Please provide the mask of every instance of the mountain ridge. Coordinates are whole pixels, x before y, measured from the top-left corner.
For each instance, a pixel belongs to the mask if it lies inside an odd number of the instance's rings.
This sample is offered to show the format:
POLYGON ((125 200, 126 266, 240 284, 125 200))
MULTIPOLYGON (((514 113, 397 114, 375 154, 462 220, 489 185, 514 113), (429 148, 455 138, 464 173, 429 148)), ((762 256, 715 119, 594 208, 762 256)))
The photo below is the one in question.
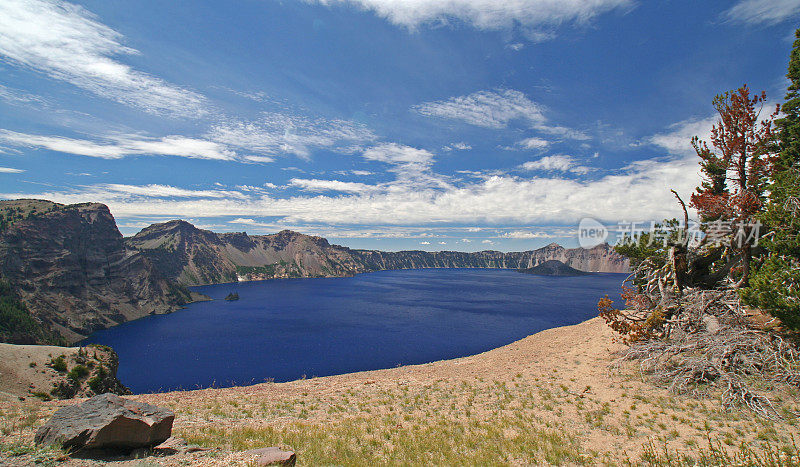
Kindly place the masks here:
POLYGON ((221 233, 200 229, 185 221, 174 220, 149 226, 126 240, 127 246, 150 258, 163 274, 185 285, 201 285, 242 280, 258 280, 300 277, 338 277, 383 270, 431 268, 490 268, 529 269, 549 260, 557 260, 573 268, 587 272, 628 272, 629 266, 628 259, 615 252, 609 244, 602 244, 590 249, 575 248, 569 249, 554 243, 535 250, 516 252, 504 252, 489 250, 475 252, 410 250, 393 252, 350 248, 329 243, 326 239, 287 230, 267 235, 250 235, 245 232, 221 233))

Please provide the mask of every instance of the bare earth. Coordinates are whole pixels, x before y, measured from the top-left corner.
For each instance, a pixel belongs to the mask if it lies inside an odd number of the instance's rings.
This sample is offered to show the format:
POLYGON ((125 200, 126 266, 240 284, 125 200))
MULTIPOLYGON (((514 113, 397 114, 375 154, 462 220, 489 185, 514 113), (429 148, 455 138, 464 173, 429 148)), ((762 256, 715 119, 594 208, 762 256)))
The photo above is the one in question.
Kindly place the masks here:
POLYGON ((26 395, 30 392, 41 392, 48 393, 52 388, 53 379, 58 376, 56 371, 47 366, 53 358, 61 355, 70 356, 78 353, 78 348, 66 347, 31 345, 16 345, 0 343, 0 401, 15 400, 20 395, 26 395))
MULTIPOLYGON (((719 449, 735 453, 743 442, 756 452, 790 446, 800 433, 796 418, 798 395, 789 390, 772 390, 784 410, 784 418, 773 420, 759 419, 746 410, 723 410, 716 399, 699 400, 672 394, 647 382, 632 365, 610 366, 622 345, 612 343, 613 333, 598 317, 577 325, 544 331, 506 346, 473 356, 428 364, 281 383, 267 383, 254 386, 132 396, 138 400, 171 408, 177 413, 173 434, 210 450, 163 457, 149 456, 146 460, 116 459, 114 465, 246 465, 253 461, 240 451, 265 446, 279 446, 296 451, 299 464, 371 465, 375 463, 411 465, 495 464, 500 465, 641 463, 649 445, 663 452, 696 456, 712 442, 719 449)), ((28 400, 0 403, 0 426, 6 448, 0 451, 0 464, 27 465, 43 457, 68 465, 106 465, 94 461, 68 458, 57 452, 38 449, 15 457, 32 444, 33 431, 58 408, 76 401, 45 402, 28 400)))

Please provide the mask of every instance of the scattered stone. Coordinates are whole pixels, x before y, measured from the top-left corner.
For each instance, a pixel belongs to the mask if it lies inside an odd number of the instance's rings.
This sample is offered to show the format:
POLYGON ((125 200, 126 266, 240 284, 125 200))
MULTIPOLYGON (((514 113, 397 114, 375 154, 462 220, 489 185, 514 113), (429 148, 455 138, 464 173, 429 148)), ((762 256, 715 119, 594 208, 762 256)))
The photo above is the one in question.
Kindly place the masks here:
POLYGON ((37 445, 58 443, 64 447, 77 450, 88 449, 121 449, 130 450, 142 447, 148 447, 162 443, 170 437, 174 416, 171 411, 151 405, 125 399, 109 393, 93 397, 80 404, 65 407, 57 411, 49 421, 36 432, 35 441, 37 445))
POLYGON ((252 457, 257 457, 255 461, 255 465, 260 466, 266 466, 275 465, 293 467, 296 463, 296 456, 294 452, 288 451, 284 451, 277 447, 268 447, 246 451, 245 454, 252 457))
POLYGON ((170 455, 178 453, 189 453, 201 451, 206 451, 209 449, 194 445, 187 445, 186 441, 181 438, 175 437, 171 437, 153 448, 153 452, 158 455, 170 455))

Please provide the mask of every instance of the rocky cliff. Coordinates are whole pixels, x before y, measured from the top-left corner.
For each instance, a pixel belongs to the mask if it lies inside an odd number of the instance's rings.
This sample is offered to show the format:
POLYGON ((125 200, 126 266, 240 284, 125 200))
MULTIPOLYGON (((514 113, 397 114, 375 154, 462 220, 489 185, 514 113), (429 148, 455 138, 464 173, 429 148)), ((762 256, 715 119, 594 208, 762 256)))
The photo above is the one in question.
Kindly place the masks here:
POLYGON ((69 205, 30 200, 0 201, 0 211, 5 221, 0 236, 0 275, 37 321, 69 342, 75 342, 95 331, 151 314, 171 312, 190 299, 187 289, 161 275, 149 259, 127 248, 111 214, 105 205, 92 203, 69 205))
POLYGON ((393 252, 385 252, 366 250, 353 250, 354 257, 368 270, 404 269, 413 268, 494 268, 527 269, 549 260, 557 260, 575 269, 590 272, 627 272, 629 267, 628 260, 614 251, 612 246, 605 244, 589 249, 567 249, 554 243, 539 249, 521 252, 513 252, 485 251, 470 253, 446 251, 440 252, 409 251, 393 252))
POLYGON ((415 251, 385 252, 370 250, 357 250, 330 244, 324 238, 304 235, 286 230, 273 235, 253 236, 242 233, 219 234, 199 229, 184 221, 171 221, 148 227, 125 241, 128 247, 136 250, 152 261, 163 275, 188 285, 194 285, 247 280, 299 277, 337 277, 382 270, 426 268, 493 268, 528 269, 549 260, 558 260, 575 269, 593 272, 627 272, 629 265, 627 259, 618 254, 608 245, 600 245, 592 249, 566 249, 556 244, 530 251, 505 253, 497 251, 486 251, 469 253, 451 251, 435 252, 415 251))
POLYGON ((125 241, 127 246, 151 260, 161 273, 184 284, 193 285, 277 278, 310 277, 339 277, 367 271, 357 260, 349 249, 329 244, 324 238, 305 235, 286 230, 273 235, 253 236, 242 233, 231 233, 219 234, 197 228, 185 221, 171 221, 166 223, 152 225, 125 241))

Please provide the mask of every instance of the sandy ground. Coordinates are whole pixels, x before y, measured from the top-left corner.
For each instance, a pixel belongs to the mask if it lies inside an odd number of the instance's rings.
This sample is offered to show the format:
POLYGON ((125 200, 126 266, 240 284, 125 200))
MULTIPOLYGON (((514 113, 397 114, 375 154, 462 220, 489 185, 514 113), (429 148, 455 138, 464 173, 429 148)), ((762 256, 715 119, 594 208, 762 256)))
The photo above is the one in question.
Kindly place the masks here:
POLYGON ((49 393, 52 388, 53 379, 58 376, 57 372, 48 366, 52 359, 61 355, 70 356, 78 353, 78 348, 50 346, 28 345, 16 345, 0 343, 0 400, 5 401, 18 400, 19 395, 29 396, 31 392, 39 392, 49 393))
MULTIPOLYGON (((697 400, 672 394, 647 382, 632 365, 611 366, 622 344, 613 343, 613 332, 598 318, 576 325, 543 331, 506 346, 473 356, 427 364, 281 383, 267 383, 254 386, 132 396, 138 400, 172 408, 177 414, 173 434, 210 447, 210 451, 147 458, 148 465, 246 465, 250 460, 239 451, 254 447, 277 445, 295 450, 301 464, 311 456, 310 438, 317 432, 345 433, 339 427, 361 427, 366 438, 390 428, 400 433, 413 433, 417 426, 436 422, 465 428, 467 437, 472 426, 485 438, 493 422, 502 427, 510 420, 522 420, 524 424, 510 423, 498 436, 517 439, 521 425, 526 430, 549 430, 557 437, 574 440, 574 448, 583 456, 579 462, 568 456, 563 463, 614 464, 640 459, 648 443, 677 452, 695 453, 712 439, 720 448, 734 450, 743 442, 755 449, 767 442, 771 446, 789 445, 800 433, 795 415, 776 420, 763 420, 744 410, 723 410, 716 399, 697 400), (269 433, 272 444, 262 444, 252 433, 269 433)), ((30 444, 35 428, 59 407, 76 401, 42 402, 28 400, 0 403, 0 420, 5 420, 7 443, 30 444)), ((535 452, 528 458, 498 453, 497 463, 510 465, 555 462, 552 456, 539 458, 535 452)), ((797 393, 775 392, 776 398, 790 410, 797 410, 797 393)), ((0 453, 0 464, 29 465, 34 454, 3 458, 0 453)), ((376 443, 376 450, 386 450, 386 463, 395 464, 396 451, 384 445, 390 442, 376 443)), ((65 459, 64 465, 94 465, 90 461, 65 459)), ((117 460, 114 465, 142 465, 139 460, 117 460)))

